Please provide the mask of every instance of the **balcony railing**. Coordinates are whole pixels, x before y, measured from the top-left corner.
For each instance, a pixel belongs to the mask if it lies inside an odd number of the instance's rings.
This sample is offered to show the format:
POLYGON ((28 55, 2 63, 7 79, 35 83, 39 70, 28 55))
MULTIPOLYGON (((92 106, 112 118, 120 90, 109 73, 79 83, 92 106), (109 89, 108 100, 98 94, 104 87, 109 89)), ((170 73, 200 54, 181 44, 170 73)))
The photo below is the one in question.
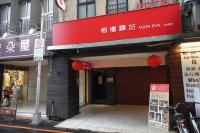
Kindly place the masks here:
POLYGON ((176 3, 180 0, 153 0, 150 2, 144 2, 140 4, 137 5, 137 10, 141 9, 150 8, 157 7, 165 5, 174 4, 172 3, 176 3))
MULTIPOLYGON (((52 30, 53 22, 53 13, 51 14, 44 15, 42 16, 43 18, 43 30, 44 32, 52 30)), ((36 26, 40 28, 41 19, 40 19, 38 25, 36 26)))
POLYGON ((4 33, 8 32, 10 25, 10 23, 1 23, 0 26, 0 38, 4 33))
POLYGON ((109 5, 106 7, 107 11, 107 14, 112 14, 121 12, 125 12, 128 11, 128 3, 121 3, 119 4, 109 5))
POLYGON ((22 34, 27 34, 29 32, 30 28, 30 19, 26 19, 28 20, 22 20, 18 22, 17 29, 17 33, 22 34))
MULTIPOLYGON (((41 30, 40 29, 41 18, 40 18, 37 24, 38 25, 31 25, 30 20, 31 19, 22 20, 18 23, 17 30, 16 28, 17 33, 22 34, 28 34, 29 30, 32 28, 37 28, 37 30, 41 30)), ((43 15, 43 25, 44 23, 43 28, 43 32, 44 32, 52 30, 53 20, 53 14, 46 14, 48 15, 43 15)))

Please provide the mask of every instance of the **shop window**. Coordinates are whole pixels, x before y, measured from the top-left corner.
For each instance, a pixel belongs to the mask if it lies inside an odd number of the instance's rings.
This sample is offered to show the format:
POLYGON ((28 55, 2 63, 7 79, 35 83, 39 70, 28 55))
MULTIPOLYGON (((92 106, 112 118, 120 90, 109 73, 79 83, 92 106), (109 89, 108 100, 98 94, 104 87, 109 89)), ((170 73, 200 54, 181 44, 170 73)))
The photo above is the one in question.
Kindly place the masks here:
POLYGON ((0 7, 0 36, 1 36, 8 31, 10 23, 10 12, 11 10, 10 5, 3 5, 1 6, 0 7))
POLYGON ((30 23, 31 7, 31 1, 29 0, 24 0, 26 1, 22 1, 19 3, 20 13, 20 21, 18 25, 19 25, 19 32, 23 34, 26 33, 28 33, 30 27, 30 23))
POLYGON ((107 0, 107 4, 106 11, 107 9, 107 14, 112 14, 121 12, 125 12, 128 11, 128 0, 107 0))
POLYGON ((78 12, 78 17, 79 19, 84 18, 92 17, 95 16, 95 11, 96 13, 95 9, 96 11, 95 6, 95 0, 78 0, 78 6, 77 4, 78 8, 77 6, 78 12))
POLYGON ((28 73, 25 71, 21 70, 17 70, 5 69, 4 71, 4 75, 3 79, 4 77, 3 86, 3 91, 6 87, 10 87, 11 88, 13 92, 12 96, 12 100, 16 100, 21 101, 27 100, 27 81, 28 73))

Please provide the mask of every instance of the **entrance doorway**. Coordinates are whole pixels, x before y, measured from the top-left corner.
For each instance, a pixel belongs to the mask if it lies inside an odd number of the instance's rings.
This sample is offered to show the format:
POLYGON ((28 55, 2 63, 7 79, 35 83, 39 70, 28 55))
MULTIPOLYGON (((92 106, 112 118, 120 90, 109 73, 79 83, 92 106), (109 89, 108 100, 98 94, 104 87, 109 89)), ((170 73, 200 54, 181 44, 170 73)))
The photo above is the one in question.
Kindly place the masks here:
POLYGON ((108 104, 115 105, 113 104, 126 105, 144 105, 148 106, 149 102, 149 97, 150 85, 151 83, 158 84, 160 83, 163 84, 167 83, 167 79, 166 66, 162 65, 155 69, 150 68, 146 66, 132 67, 128 67, 100 69, 94 69, 92 72, 92 87, 91 89, 92 103, 97 104, 108 104))
POLYGON ((94 69, 92 72, 92 87, 91 91, 92 97, 92 103, 97 104, 108 104, 112 105, 115 104, 115 88, 114 75, 115 77, 114 69, 94 69))

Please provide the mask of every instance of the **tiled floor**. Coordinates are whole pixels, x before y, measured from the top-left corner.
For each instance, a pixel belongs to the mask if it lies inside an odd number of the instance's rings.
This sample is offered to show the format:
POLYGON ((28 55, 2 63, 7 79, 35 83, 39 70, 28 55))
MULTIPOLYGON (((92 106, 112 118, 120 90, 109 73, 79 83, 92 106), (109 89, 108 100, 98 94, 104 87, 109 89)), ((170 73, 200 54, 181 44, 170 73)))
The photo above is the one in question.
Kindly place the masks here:
MULTIPOLYGON (((28 102, 19 102, 17 105, 17 116, 32 116, 34 112, 35 108, 35 103, 34 101, 30 101, 28 102)), ((40 110, 42 115, 45 116, 46 114, 46 102, 40 102, 40 110)), ((16 103, 12 102, 10 107, 9 108, 14 109, 16 109, 16 103)), ((1 107, 3 108, 7 108, 9 107, 1 107)))
POLYGON ((57 127, 73 129, 84 129, 94 131, 102 132, 119 133, 167 133, 167 131, 162 130, 150 127, 147 126, 147 122, 148 108, 147 106, 133 106, 119 105, 115 106, 99 105, 89 105, 84 107, 83 107, 80 112, 82 112, 80 114, 70 119, 64 121, 57 125, 55 126, 57 127))

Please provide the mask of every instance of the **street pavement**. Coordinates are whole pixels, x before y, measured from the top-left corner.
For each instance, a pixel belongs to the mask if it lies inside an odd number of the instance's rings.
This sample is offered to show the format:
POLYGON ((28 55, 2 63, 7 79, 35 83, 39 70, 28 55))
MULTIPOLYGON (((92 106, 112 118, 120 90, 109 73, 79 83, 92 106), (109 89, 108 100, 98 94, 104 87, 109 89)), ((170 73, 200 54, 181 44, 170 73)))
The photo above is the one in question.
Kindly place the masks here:
POLYGON ((91 133, 93 132, 76 130, 72 130, 57 128, 54 127, 54 125, 58 123, 58 122, 47 120, 46 120, 42 122, 38 125, 33 125, 31 124, 31 120, 24 119, 20 119, 22 120, 10 121, 0 120, 0 133, 91 133))

